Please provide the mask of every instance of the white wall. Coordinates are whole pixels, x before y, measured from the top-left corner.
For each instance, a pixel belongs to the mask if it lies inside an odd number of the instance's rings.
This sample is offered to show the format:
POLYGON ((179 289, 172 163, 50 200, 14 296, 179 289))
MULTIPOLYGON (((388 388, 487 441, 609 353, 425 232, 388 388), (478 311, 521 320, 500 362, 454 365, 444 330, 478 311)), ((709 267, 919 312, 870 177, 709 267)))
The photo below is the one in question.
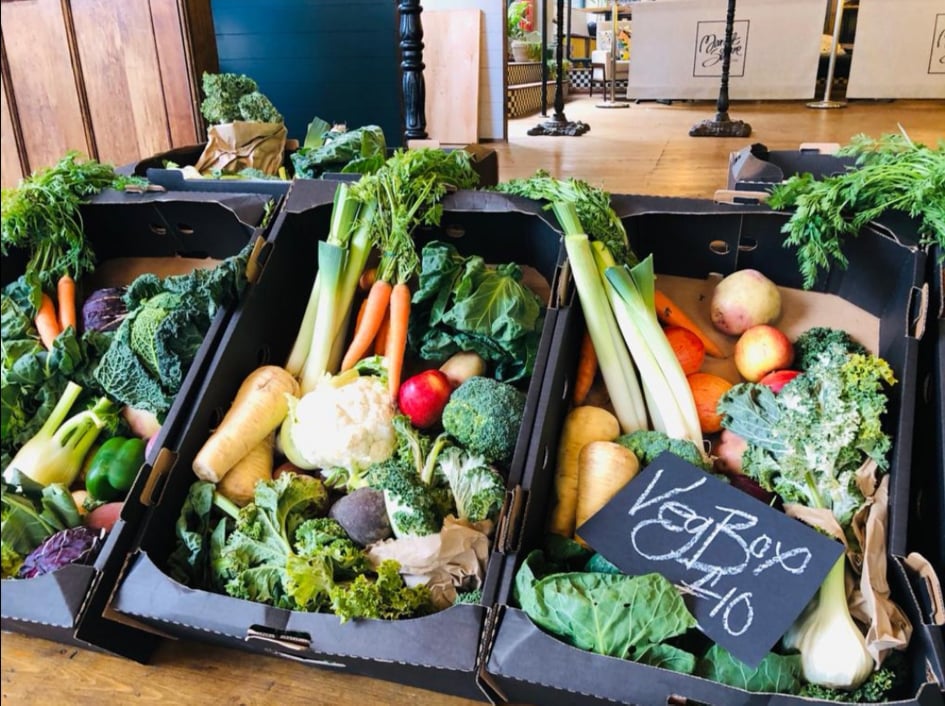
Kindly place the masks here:
POLYGON ((505 0, 423 0, 422 5, 424 10, 480 9, 482 16, 482 31, 480 50, 479 93, 479 140, 505 140, 505 128, 504 113, 505 109, 504 92, 505 52, 504 48, 505 26, 505 0))

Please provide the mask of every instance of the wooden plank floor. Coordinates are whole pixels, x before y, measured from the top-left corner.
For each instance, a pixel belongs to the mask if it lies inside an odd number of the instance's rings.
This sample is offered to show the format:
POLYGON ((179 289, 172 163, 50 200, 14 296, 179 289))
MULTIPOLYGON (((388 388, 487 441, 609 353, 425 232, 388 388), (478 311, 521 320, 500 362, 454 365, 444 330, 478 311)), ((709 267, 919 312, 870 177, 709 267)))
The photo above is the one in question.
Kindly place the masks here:
MULTIPOLYGON (((539 167, 558 177, 577 176, 612 192, 707 197, 725 186, 729 152, 759 141, 772 149, 794 149, 802 142, 846 142, 859 131, 875 136, 897 130, 900 123, 913 139, 931 144, 945 137, 945 103, 938 101, 852 102, 842 110, 814 110, 796 102, 734 103, 729 110, 731 118, 748 122, 754 130, 748 139, 688 137, 690 126, 715 114, 714 103, 632 104, 626 109, 597 109, 597 98, 573 98, 564 106, 567 119, 587 122, 592 130, 581 137, 528 137, 525 132, 543 119, 537 115, 510 122, 508 143, 493 144, 499 155, 500 180, 530 175, 539 167)), ((191 643, 168 641, 161 646, 148 666, 8 632, 2 638, 2 700, 6 704, 124 704, 128 703, 287 704, 358 706, 369 704, 403 704, 456 706, 477 703, 376 680, 312 668, 291 661, 191 643)))

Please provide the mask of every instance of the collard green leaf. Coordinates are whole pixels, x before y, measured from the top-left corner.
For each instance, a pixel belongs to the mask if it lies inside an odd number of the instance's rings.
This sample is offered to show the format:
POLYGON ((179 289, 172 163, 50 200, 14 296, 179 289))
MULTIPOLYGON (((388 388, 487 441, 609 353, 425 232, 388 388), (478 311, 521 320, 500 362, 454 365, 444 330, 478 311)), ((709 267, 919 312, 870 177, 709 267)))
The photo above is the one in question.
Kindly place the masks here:
POLYGON ((646 659, 659 664, 673 665, 682 670, 686 669, 686 660, 673 650, 654 650, 653 647, 694 627, 696 623, 675 586, 659 574, 654 573, 637 576, 614 574, 574 572, 554 573, 539 577, 546 567, 542 552, 536 550, 528 556, 516 576, 515 596, 520 606, 537 625, 577 647, 604 655, 635 660, 646 659))
POLYGON ((697 675, 725 684, 753 692, 770 692, 794 694, 800 693, 802 687, 800 655, 781 655, 770 652, 756 668, 752 668, 731 655, 727 650, 717 644, 712 646, 698 662, 696 671, 697 675))

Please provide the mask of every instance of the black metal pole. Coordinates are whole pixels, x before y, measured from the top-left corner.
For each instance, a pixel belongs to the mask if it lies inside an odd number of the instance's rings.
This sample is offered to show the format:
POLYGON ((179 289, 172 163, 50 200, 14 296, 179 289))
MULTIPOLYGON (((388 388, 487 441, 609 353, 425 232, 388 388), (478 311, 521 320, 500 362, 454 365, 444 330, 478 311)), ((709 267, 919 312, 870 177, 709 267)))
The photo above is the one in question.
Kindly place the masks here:
MULTIPOLYGON (((555 59, 556 63, 556 71, 554 105, 555 112, 553 118, 527 131, 527 135, 574 136, 579 136, 590 130, 590 126, 580 121, 568 121, 564 113, 563 85, 563 48, 564 0, 557 0, 556 47, 555 59)), ((542 90, 544 94, 546 82, 542 80, 542 90)), ((543 80, 545 70, 543 65, 543 80)))
POLYGON ((719 94, 716 105, 716 115, 714 120, 704 120, 692 127, 689 132, 690 136, 739 137, 748 137, 751 133, 751 126, 743 121, 731 121, 728 114, 729 100, 728 88, 731 58, 736 0, 729 0, 726 17, 721 78, 719 94))
POLYGON ((420 0, 400 0, 398 5, 402 80, 402 96, 405 122, 404 137, 405 142, 412 139, 427 139, 425 115, 425 84, 423 74, 424 65, 422 60, 423 46, 423 34, 420 16, 422 9, 420 0))

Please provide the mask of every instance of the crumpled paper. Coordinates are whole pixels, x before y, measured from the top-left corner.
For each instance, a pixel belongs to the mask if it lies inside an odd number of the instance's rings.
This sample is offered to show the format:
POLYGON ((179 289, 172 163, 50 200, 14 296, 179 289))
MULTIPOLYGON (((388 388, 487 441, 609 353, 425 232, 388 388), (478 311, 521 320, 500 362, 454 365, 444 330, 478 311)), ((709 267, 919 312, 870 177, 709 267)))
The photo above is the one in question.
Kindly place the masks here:
POLYGON ((886 531, 888 519, 888 493, 889 477, 885 476, 876 484, 876 463, 868 460, 857 472, 857 483, 868 500, 853 517, 851 528, 858 546, 848 541, 842 529, 831 512, 823 508, 813 508, 798 504, 785 504, 785 513, 823 531, 844 543, 851 570, 846 572, 847 593, 851 616, 858 622, 868 627, 865 639, 867 648, 878 668, 892 649, 906 649, 912 632, 912 624, 901 609, 890 597, 890 590, 887 579, 886 531))
POLYGON ((431 590, 434 605, 439 611, 452 605, 459 590, 465 592, 477 589, 482 585, 489 551, 489 535, 492 529, 492 523, 488 521, 472 524, 448 515, 439 533, 421 537, 385 540, 369 546, 366 550, 369 561, 376 567, 386 559, 394 559, 401 565, 400 572, 407 586, 426 584, 431 590))
POLYGON ((271 123, 244 121, 235 121, 231 123, 220 124, 211 126, 208 131, 208 142, 194 167, 202 174, 215 170, 225 174, 234 174, 245 168, 255 168, 270 176, 275 176, 283 165, 287 134, 287 129, 283 123, 271 123))

